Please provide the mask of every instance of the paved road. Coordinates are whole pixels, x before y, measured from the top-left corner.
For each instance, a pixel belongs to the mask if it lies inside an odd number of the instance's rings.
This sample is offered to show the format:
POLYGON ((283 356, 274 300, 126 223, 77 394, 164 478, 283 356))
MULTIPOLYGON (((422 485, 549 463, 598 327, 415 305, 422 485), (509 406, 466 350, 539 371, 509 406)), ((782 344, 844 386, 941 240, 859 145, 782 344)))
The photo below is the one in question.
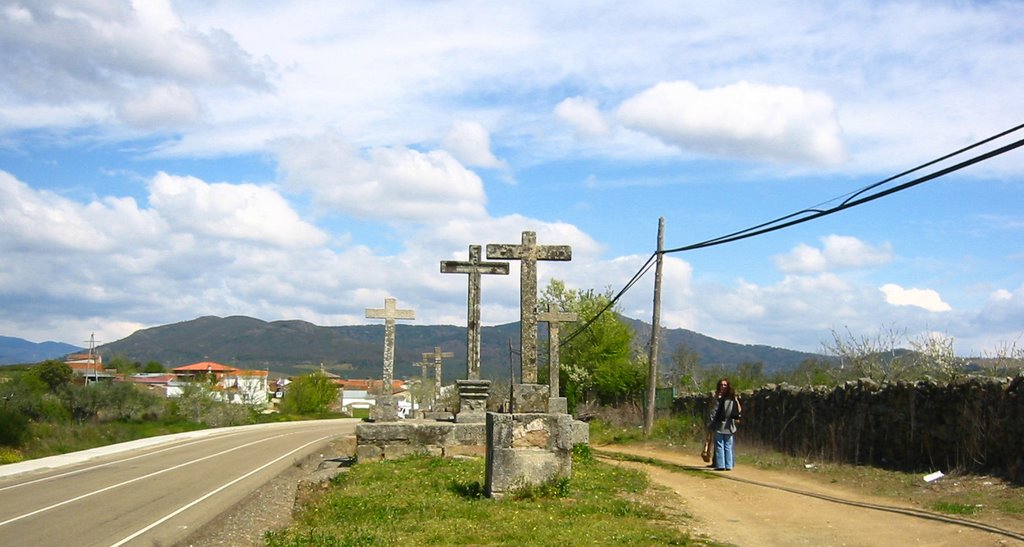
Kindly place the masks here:
POLYGON ((214 518, 297 461, 322 449, 335 437, 353 433, 358 419, 295 422, 226 428, 161 437, 0 467, 0 545, 67 546, 172 545, 214 518))

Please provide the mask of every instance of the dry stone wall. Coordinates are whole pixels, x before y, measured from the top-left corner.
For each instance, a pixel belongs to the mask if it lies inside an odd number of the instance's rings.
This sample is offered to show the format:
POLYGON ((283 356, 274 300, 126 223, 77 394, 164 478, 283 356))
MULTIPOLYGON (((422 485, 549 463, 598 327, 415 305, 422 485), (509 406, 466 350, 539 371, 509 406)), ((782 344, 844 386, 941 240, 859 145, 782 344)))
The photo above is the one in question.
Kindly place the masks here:
MULTIPOLYGON (((961 470, 1002 473, 1019 482, 1024 481, 1024 375, 1011 379, 967 378, 949 384, 926 381, 879 384, 867 379, 848 382, 835 388, 770 385, 739 395, 744 410, 738 441, 759 443, 788 454, 814 459, 871 465, 908 470, 961 470)), ((706 395, 689 395, 674 400, 674 411, 705 419, 710 398, 706 395)))

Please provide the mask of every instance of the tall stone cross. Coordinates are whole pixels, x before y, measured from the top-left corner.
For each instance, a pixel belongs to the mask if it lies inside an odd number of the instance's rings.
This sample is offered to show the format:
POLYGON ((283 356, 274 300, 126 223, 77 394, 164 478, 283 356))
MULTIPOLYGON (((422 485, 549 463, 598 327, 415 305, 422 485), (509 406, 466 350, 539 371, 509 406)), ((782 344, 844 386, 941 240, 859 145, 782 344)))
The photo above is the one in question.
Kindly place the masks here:
POLYGON ((468 287, 467 350, 467 372, 466 379, 473 380, 480 380, 480 328, 481 274, 488 274, 507 275, 509 271, 509 262, 487 262, 481 261, 481 245, 469 245, 469 261, 441 261, 440 266, 441 273, 457 273, 468 274, 468 287))
POLYGON ((385 307, 382 309, 366 308, 364 317, 374 319, 385 319, 384 359, 383 368, 383 394, 387 396, 393 395, 395 332, 395 321, 399 319, 404 320, 411 320, 415 319, 414 309, 397 309, 395 298, 385 298, 385 307))
POLYGON ((435 370, 435 406, 439 400, 440 402, 441 392, 441 374, 442 358, 449 358, 454 356, 453 352, 442 352, 440 347, 435 347, 433 352, 424 352, 422 355, 424 360, 433 357, 435 370))
POLYGON ((537 245, 535 231, 523 231, 521 244, 487 244, 487 259, 512 259, 521 261, 521 350, 522 384, 537 384, 537 260, 571 261, 571 247, 567 245, 537 245))
POLYGON ((573 312, 563 312, 556 309, 552 311, 549 306, 548 309, 538 314, 539 321, 548 323, 549 339, 549 377, 550 397, 554 398, 559 397, 560 383, 559 330, 559 326, 561 322, 573 322, 577 320, 577 314, 573 312))

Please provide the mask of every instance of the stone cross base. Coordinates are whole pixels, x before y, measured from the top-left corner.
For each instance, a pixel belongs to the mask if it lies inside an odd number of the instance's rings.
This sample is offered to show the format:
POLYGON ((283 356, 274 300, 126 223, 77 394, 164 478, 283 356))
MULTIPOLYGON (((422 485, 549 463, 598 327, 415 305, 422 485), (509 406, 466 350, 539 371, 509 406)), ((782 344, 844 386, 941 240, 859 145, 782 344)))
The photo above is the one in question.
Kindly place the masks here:
POLYGON ((486 406, 491 380, 457 380, 460 406, 459 411, 454 420, 460 423, 482 423, 486 421, 486 406))
POLYGON ((485 489, 486 496, 499 498, 525 486, 537 486, 553 480, 571 477, 573 436, 572 418, 566 414, 528 413, 507 414, 488 412, 486 416, 486 431, 487 435, 485 489))
POLYGON ((514 384, 512 390, 512 409, 514 413, 547 413, 550 390, 549 386, 542 384, 514 384))
POLYGON ((399 420, 397 401, 393 395, 382 395, 377 395, 375 404, 370 413, 370 419, 375 422, 391 422, 399 420))
POLYGON ((548 399, 548 412, 551 413, 568 414, 567 405, 567 399, 564 397, 552 397, 548 399))

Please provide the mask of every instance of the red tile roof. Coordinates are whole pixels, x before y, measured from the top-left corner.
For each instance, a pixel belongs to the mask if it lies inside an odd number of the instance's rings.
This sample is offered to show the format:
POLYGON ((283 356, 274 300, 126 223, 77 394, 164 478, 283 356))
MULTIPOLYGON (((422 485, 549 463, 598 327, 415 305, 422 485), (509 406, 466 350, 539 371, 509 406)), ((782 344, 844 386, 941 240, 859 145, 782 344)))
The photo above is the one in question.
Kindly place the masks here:
POLYGON ((175 372, 211 372, 232 373, 238 371, 239 369, 214 362, 207 361, 177 367, 172 370, 175 372))

